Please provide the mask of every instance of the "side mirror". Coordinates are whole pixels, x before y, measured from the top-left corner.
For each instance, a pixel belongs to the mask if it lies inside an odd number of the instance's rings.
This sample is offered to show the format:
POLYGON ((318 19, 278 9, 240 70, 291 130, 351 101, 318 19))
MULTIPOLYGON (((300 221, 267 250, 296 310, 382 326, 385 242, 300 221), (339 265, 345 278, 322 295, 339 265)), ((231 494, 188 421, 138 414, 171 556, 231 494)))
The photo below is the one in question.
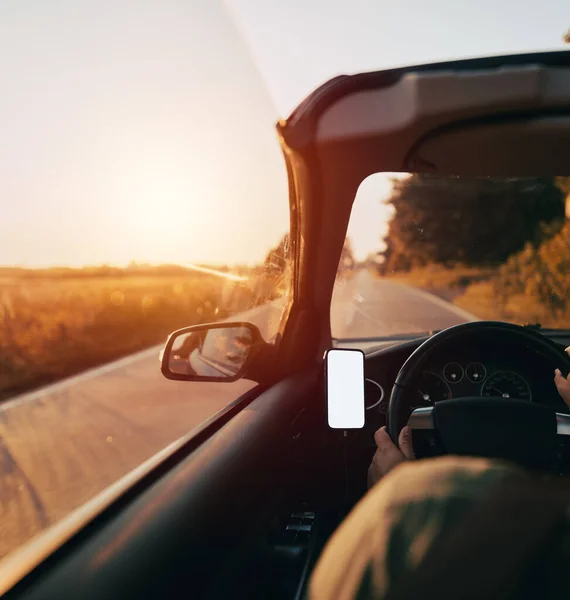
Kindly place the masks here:
POLYGON ((232 382, 242 377, 252 357, 261 346, 266 346, 257 327, 251 323, 239 322, 219 322, 221 323, 205 324, 180 329, 170 335, 161 354, 161 371, 166 378, 175 380, 232 382))

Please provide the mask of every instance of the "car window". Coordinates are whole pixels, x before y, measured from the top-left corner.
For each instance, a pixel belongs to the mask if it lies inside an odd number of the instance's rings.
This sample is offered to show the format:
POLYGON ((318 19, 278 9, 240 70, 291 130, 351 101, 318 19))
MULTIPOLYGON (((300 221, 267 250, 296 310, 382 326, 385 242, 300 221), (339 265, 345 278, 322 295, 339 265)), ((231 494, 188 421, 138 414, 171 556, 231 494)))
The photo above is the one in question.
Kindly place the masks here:
MULTIPOLYGON (((3 200, 0 227, 0 501, 3 511, 0 559, 62 519, 173 442, 188 435, 256 384, 245 379, 229 383, 192 383, 166 380, 160 373, 159 352, 170 331, 199 323, 235 319, 256 324, 265 340, 272 343, 286 318, 290 300, 289 211, 286 173, 274 128, 278 117, 266 87, 222 4, 201 2, 125 3, 104 2, 43 4, 14 2, 0 10, 1 70, 8 85, 0 97, 0 194, 3 200)), ((248 340, 221 351, 213 332, 193 351, 206 367, 231 373, 248 340)))
POLYGON ((570 328, 570 291, 567 276, 570 260, 568 216, 570 179, 563 177, 507 178, 486 177, 472 178, 414 174, 377 174, 364 181, 358 191, 353 208, 344 249, 338 269, 331 314, 332 335, 337 338, 376 338, 422 334, 476 319, 502 320, 519 324, 537 324, 549 328, 570 328))

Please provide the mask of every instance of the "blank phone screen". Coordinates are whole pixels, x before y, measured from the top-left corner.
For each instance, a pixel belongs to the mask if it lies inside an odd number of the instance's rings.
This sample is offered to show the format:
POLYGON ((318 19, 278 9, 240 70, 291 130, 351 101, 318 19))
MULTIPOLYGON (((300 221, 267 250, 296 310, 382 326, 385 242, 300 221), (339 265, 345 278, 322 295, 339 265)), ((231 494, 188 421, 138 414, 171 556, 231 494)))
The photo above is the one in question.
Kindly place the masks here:
POLYGON ((364 355, 362 351, 337 349, 328 350, 325 358, 326 368, 326 386, 328 417, 328 426, 335 429, 359 429, 364 427, 365 415, 364 382, 364 355))

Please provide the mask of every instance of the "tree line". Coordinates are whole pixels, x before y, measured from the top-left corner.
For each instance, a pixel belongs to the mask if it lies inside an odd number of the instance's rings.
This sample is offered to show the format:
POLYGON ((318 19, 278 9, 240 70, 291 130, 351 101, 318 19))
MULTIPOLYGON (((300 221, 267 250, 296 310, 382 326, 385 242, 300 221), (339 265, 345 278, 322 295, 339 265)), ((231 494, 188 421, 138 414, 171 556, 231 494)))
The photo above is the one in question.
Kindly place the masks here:
POLYGON ((544 178, 443 177, 431 174, 414 174, 405 179, 393 180, 393 192, 388 201, 394 209, 384 241, 385 249, 381 252, 382 260, 381 271, 385 273, 404 271, 434 263, 450 267, 459 264, 471 266, 495 266, 504 263, 508 257, 523 249, 527 243, 537 246, 545 239, 554 235, 562 228, 565 215, 565 199, 570 190, 570 178, 544 178))

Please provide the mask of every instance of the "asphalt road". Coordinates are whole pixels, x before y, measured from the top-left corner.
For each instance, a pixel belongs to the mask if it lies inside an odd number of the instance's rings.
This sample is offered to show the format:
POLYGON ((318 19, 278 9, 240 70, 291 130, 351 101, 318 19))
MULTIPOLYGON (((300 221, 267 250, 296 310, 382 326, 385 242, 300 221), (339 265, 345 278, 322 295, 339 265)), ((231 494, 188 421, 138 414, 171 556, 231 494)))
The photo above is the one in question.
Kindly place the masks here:
POLYGON ((475 320, 477 317, 442 299, 412 287, 390 281, 378 279, 366 271, 360 271, 353 278, 337 283, 333 297, 331 313, 331 326, 333 338, 358 338, 377 337, 408 333, 421 333, 438 329, 443 329, 467 321, 475 320))
MULTIPOLYGON (((175 382, 164 379, 159 370, 158 351, 156 347, 40 390, 12 399, 0 406, 0 558, 4 556, 79 507, 175 440, 187 434, 252 386, 248 381, 220 384, 175 382)), ((379 280, 363 272, 336 286, 331 317, 334 337, 366 337, 438 329, 473 319, 471 315, 431 295, 397 284, 379 280)), ((269 316, 279 318, 279 306, 271 305, 242 314, 240 318, 263 324, 269 316)))

